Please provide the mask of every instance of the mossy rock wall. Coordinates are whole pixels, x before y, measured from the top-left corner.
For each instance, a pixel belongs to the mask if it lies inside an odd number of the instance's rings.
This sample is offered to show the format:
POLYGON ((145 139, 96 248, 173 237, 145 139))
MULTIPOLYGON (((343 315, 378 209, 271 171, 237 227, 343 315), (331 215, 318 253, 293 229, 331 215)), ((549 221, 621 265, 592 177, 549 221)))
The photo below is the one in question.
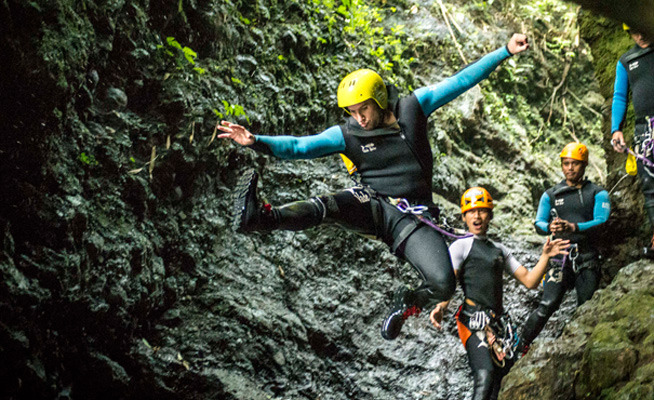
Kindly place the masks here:
POLYGON ((654 384, 651 373, 654 367, 654 316, 651 311, 654 304, 654 264, 646 261, 640 261, 622 269, 610 285, 596 293, 593 298, 577 310, 572 321, 566 326, 561 337, 555 340, 539 342, 529 351, 528 356, 520 360, 504 380, 500 399, 531 399, 536 397, 547 400, 598 399, 608 400, 627 399, 644 399, 654 397, 654 384))

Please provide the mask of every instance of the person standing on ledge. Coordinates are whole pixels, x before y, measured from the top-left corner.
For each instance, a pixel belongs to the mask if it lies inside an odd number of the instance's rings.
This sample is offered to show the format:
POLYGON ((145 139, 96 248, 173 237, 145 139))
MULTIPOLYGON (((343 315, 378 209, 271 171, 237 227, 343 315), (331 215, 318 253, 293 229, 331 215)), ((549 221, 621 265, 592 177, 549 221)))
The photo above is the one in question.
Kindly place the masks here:
MULTIPOLYGON (((634 42, 634 46, 628 51, 622 55, 617 63, 612 106, 612 121, 611 126, 613 150, 620 152, 625 152, 627 148, 622 129, 624 123, 629 100, 628 95, 630 90, 636 118, 634 136, 633 140, 636 153, 653 160, 654 141, 652 143, 652 133, 654 122, 654 49, 651 45, 651 40, 643 34, 623 24, 624 30, 629 33, 634 42)), ((644 207, 651 227, 654 228, 654 168, 643 165, 643 161, 637 159, 637 172, 644 197, 644 207)), ((644 249, 644 256, 654 259, 654 234, 651 240, 644 249)))
POLYGON ((560 156, 562 169, 565 179, 545 192, 541 197, 535 223, 536 231, 540 234, 570 240, 570 255, 559 259, 556 266, 550 269, 543 281, 543 294, 537 309, 529 317, 522 331, 519 351, 525 353, 532 342, 541 331, 551 316, 560 306, 566 292, 572 288, 576 289, 578 307, 590 299, 599 286, 601 275, 601 267, 599 253, 596 246, 601 227, 608 220, 610 213, 610 199, 607 191, 584 178, 585 170, 588 163, 588 150, 583 143, 570 143, 563 148, 560 156))
POLYGON ((360 186, 276 207, 260 203, 257 194, 258 173, 250 170, 240 178, 235 194, 234 229, 239 232, 269 231, 277 229, 290 230, 303 230, 325 223, 336 224, 360 234, 380 239, 387 244, 394 255, 409 262, 424 281, 415 290, 402 286, 395 293, 390 311, 382 324, 381 335, 390 341, 398 336, 406 318, 452 296, 455 288, 455 280, 446 244, 441 234, 424 223, 424 218, 435 218, 438 211, 432 200, 433 157, 427 133, 428 117, 437 109, 451 101, 486 78, 507 58, 528 49, 529 45, 526 35, 514 34, 506 45, 488 54, 440 83, 418 89, 408 96, 399 98, 394 87, 387 87, 377 73, 368 69, 357 70, 346 76, 339 84, 337 94, 338 105, 350 115, 347 120, 318 134, 303 137, 254 135, 243 126, 221 120, 219 138, 230 139, 253 150, 284 159, 309 159, 341 153, 354 163, 361 180, 360 186))

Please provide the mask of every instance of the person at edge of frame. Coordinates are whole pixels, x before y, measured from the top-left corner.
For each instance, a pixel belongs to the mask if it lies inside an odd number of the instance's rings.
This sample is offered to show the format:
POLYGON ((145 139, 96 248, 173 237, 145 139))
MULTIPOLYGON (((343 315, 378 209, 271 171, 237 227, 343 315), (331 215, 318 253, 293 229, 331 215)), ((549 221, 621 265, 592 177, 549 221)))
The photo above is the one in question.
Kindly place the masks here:
MULTIPOLYGON (((652 130, 654 123, 654 49, 651 45, 651 38, 623 23, 623 30, 628 33, 634 41, 633 47, 622 55, 617 62, 613 96, 611 124, 612 144, 615 151, 620 152, 627 151, 623 131, 629 99, 629 91, 632 95, 632 103, 635 111, 634 146, 635 152, 639 155, 654 160, 652 152, 654 146, 652 130)), ((643 160, 636 160, 636 173, 639 178, 644 199, 644 206, 651 228, 654 230, 654 169, 643 164, 643 160)), ((654 260, 654 231, 651 241, 643 248, 643 256, 654 260)))

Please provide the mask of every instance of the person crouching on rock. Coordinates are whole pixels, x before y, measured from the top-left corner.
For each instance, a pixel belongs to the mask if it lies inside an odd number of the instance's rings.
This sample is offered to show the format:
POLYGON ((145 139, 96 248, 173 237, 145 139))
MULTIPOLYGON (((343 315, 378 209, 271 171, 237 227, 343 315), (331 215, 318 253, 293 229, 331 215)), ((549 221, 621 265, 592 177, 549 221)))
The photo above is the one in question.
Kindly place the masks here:
MULTIPOLYGON (((461 199, 461 211, 463 220, 472 235, 453 242, 449 249, 456 277, 462 286, 465 299, 456 314, 457 324, 460 338, 468 356, 469 364, 473 372, 474 385, 473 400, 496 399, 499 392, 501 381, 515 361, 516 334, 515 327, 503 308, 503 274, 507 273, 530 289, 536 288, 547 269, 550 258, 560 254, 566 254, 570 241, 558 239, 544 243, 541 257, 534 268, 530 270, 521 265, 506 247, 489 239, 487 234, 493 215, 494 202, 486 188, 474 187, 466 190, 461 199)), ((435 327, 441 329, 442 316, 450 301, 446 301, 437 305, 430 313, 430 320, 435 327)))
POLYGON ((380 76, 372 70, 362 69, 350 73, 339 84, 337 94, 338 105, 350 115, 343 124, 331 127, 319 134, 301 137, 254 135, 242 126, 226 121, 221 121, 219 138, 229 139, 255 150, 284 159, 309 159, 342 153, 354 163, 361 180, 361 186, 276 207, 260 204, 257 195, 257 172, 249 171, 241 177, 236 191, 234 229, 239 232, 268 231, 278 229, 298 231, 328 223, 336 224, 358 233, 380 239, 388 245, 394 255, 409 262, 419 273, 424 282, 414 290, 402 287, 396 291, 391 308, 382 324, 381 335, 390 341, 398 336, 406 318, 451 297, 456 285, 446 244, 441 234, 424 223, 420 218, 432 218, 436 209, 432 199, 433 157, 427 132, 429 116, 437 109, 451 101, 484 79, 508 57, 526 50, 529 46, 526 35, 514 34, 506 45, 486 55, 440 83, 417 89, 408 96, 398 97, 393 87, 387 87, 380 76))

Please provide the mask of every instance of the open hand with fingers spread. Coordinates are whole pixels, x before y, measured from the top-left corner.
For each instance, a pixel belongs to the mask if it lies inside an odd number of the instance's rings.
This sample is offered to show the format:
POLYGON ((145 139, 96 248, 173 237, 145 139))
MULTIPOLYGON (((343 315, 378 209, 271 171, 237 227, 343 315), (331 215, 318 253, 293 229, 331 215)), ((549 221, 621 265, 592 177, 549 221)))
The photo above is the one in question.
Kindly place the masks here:
POLYGON ((255 139, 254 135, 242 126, 237 124, 232 123, 228 121, 221 121, 217 128, 224 133, 218 135, 217 137, 220 138, 231 139, 240 144, 244 146, 248 146, 255 143, 255 139))
POLYGON ((551 240, 548 238, 545 244, 544 243, 542 254, 546 256, 551 258, 556 256, 560 254, 565 255, 569 253, 565 250, 570 247, 570 241, 568 240, 559 239, 551 240))

